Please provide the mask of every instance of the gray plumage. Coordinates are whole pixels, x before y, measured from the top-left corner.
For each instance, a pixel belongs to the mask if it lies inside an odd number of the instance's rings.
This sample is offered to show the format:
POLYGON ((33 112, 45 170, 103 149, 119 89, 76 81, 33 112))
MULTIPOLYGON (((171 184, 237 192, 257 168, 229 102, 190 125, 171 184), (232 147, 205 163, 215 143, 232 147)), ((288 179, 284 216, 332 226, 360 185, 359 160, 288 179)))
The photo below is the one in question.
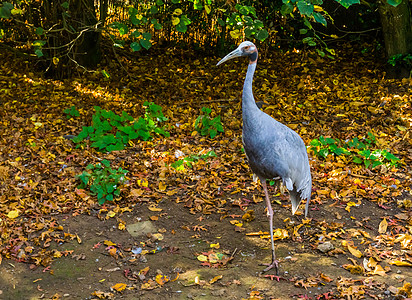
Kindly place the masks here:
POLYGON ((250 166, 252 170, 259 178, 264 189, 269 218, 272 248, 272 263, 263 271, 266 271, 274 267, 278 270, 278 261, 276 261, 273 238, 273 212, 266 185, 266 179, 272 179, 281 180, 289 191, 290 197, 292 204, 292 214, 295 213, 302 199, 306 199, 305 218, 308 212, 308 205, 310 200, 312 183, 309 162, 306 147, 302 139, 297 133, 273 118, 259 109, 255 102, 252 89, 253 76, 256 68, 258 53, 256 46, 248 40, 240 44, 238 48, 231 52, 218 62, 218 65, 230 59, 241 56, 249 56, 249 63, 243 88, 242 101, 243 132, 242 135, 244 148, 250 166))

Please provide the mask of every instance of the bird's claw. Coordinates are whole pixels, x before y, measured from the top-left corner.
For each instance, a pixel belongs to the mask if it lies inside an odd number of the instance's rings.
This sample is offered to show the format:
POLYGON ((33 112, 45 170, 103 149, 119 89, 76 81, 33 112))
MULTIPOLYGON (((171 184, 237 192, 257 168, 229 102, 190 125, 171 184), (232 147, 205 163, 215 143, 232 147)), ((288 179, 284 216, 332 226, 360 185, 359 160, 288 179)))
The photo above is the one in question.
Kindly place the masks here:
POLYGON ((279 275, 279 261, 275 259, 269 264, 265 263, 259 264, 260 265, 267 266, 267 268, 266 268, 261 272, 263 273, 268 271, 272 269, 273 268, 275 268, 276 272, 276 275, 279 275))

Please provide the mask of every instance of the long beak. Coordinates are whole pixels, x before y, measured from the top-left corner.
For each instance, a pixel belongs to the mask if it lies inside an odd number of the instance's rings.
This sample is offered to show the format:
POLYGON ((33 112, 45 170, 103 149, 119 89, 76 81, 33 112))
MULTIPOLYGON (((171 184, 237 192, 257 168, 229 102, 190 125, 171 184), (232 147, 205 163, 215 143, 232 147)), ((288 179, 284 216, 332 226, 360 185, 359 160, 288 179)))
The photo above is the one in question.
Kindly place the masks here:
POLYGON ((233 58, 241 56, 242 54, 241 50, 238 48, 228 54, 218 62, 216 66, 217 66, 228 60, 233 59, 233 58))

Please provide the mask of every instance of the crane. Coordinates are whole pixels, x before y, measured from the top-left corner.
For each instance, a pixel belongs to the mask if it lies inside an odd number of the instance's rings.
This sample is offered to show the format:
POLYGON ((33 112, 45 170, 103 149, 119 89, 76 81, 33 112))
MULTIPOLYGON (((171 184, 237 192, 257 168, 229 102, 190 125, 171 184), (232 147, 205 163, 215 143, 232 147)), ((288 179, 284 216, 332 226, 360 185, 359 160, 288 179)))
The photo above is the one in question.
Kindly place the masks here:
POLYGON ((305 218, 307 216, 312 187, 312 181, 309 162, 306 147, 301 137, 294 131, 259 109, 255 102, 252 89, 253 76, 257 65, 258 53, 257 47, 251 41, 244 41, 233 51, 228 54, 217 63, 217 66, 228 60, 238 57, 245 56, 249 58, 249 62, 243 87, 242 98, 242 114, 243 122, 242 139, 245 152, 251 170, 257 175, 261 182, 264 191, 269 221, 272 252, 272 262, 262 271, 265 272, 273 268, 278 272, 278 260, 276 259, 273 234, 273 211, 267 188, 266 179, 273 179, 278 183, 282 182, 285 185, 289 192, 292 205, 292 214, 295 214, 302 199, 306 199, 305 214, 305 218))

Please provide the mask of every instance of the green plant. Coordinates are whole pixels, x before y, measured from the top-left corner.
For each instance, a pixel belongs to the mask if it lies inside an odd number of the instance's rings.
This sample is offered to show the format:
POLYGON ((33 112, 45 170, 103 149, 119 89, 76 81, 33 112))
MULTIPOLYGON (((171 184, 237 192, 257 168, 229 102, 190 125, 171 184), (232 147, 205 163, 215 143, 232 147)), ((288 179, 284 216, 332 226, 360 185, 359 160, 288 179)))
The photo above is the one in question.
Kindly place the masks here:
POLYGON ((211 137, 209 138, 214 138, 218 133, 219 132, 224 132, 223 127, 221 121, 220 115, 212 119, 210 116, 210 114, 212 110, 209 108, 204 107, 200 110, 205 114, 199 116, 196 120, 195 123, 195 130, 199 132, 201 135, 205 136, 209 135, 211 137))
POLYGON ((96 112, 92 118, 92 126, 84 127, 77 137, 72 140, 76 143, 80 143, 89 138, 91 142, 91 146, 97 148, 101 151, 108 151, 123 150, 130 140, 140 139, 145 141, 151 139, 153 133, 169 137, 169 133, 158 124, 168 119, 163 115, 161 106, 146 101, 144 104, 145 110, 145 114, 136 121, 130 115, 123 111, 121 115, 117 115, 112 111, 104 110, 97 106, 94 107, 96 112))
POLYGON ((192 168, 192 164, 197 162, 200 159, 206 159, 210 157, 216 157, 216 153, 214 151, 210 151, 205 154, 197 155, 192 155, 178 160, 170 165, 178 171, 182 171, 185 170, 185 165, 189 167, 190 168, 192 168))
POLYGON ((111 169, 109 160, 102 160, 102 162, 95 165, 89 164, 85 169, 89 171, 82 171, 84 172, 76 177, 82 181, 78 187, 80 189, 84 189, 88 187, 93 195, 97 195, 97 197, 99 204, 103 204, 106 201, 112 201, 114 197, 120 195, 120 191, 119 187, 125 180, 125 176, 128 172, 127 170, 123 170, 120 166, 118 169, 111 169))
POLYGON ((64 112, 66 115, 67 119, 69 119, 73 117, 77 117, 80 116, 79 112, 76 108, 75 106, 71 106, 71 107, 64 110, 64 112))
POLYGON ((412 65, 412 54, 398 54, 389 58, 388 63, 393 66, 399 66, 399 65, 407 67, 411 67, 412 65))
POLYGON ((367 167, 375 168, 377 165, 387 164, 391 166, 396 166, 399 160, 400 159, 387 150, 383 149, 373 149, 376 145, 376 137, 369 131, 367 137, 360 140, 356 137, 351 140, 343 142, 338 139, 326 138, 322 136, 318 139, 312 140, 310 144, 310 150, 313 151, 314 155, 321 158, 325 158, 329 155, 339 156, 344 154, 350 156, 353 162, 359 164, 363 164, 367 167))
POLYGON ((344 154, 346 155, 351 153, 346 149, 339 146, 343 143, 338 139, 329 138, 325 138, 322 136, 320 136, 319 139, 313 139, 310 144, 311 145, 310 150, 312 150, 316 156, 320 157, 325 158, 330 154, 339 156, 340 155, 344 154))

